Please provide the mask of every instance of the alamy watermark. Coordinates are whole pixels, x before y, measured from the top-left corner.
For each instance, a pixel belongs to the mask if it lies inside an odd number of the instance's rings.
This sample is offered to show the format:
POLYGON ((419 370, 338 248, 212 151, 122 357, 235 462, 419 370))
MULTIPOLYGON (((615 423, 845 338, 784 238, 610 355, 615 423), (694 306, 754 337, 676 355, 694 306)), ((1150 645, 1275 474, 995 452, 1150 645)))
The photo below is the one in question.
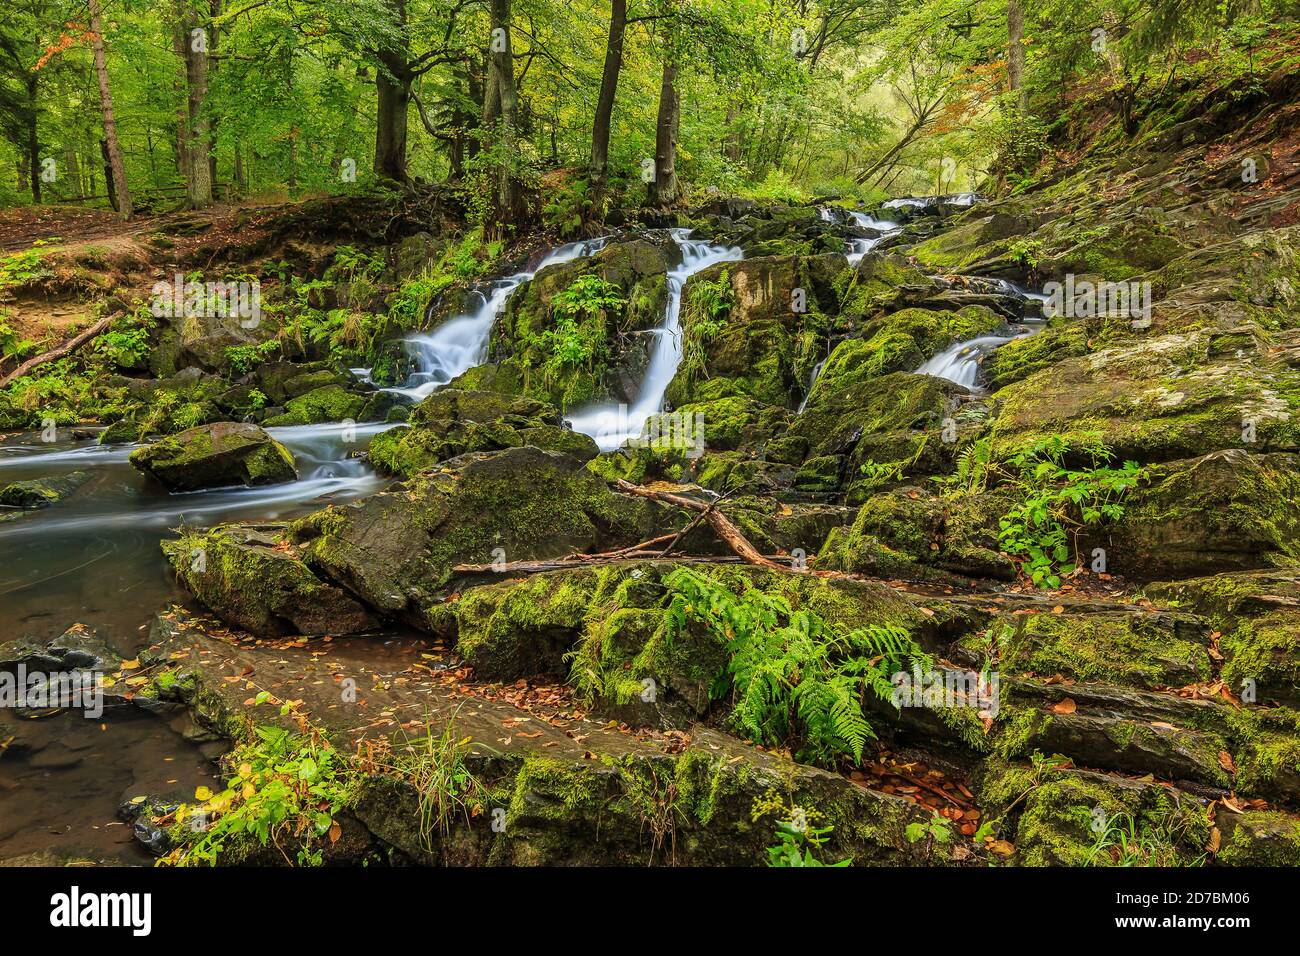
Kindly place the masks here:
POLYGON ((918 663, 911 672, 899 671, 890 676, 894 688, 890 700, 896 708, 917 707, 932 709, 971 708, 977 710, 981 716, 996 717, 999 709, 999 675, 995 672, 982 672, 945 668, 922 670, 918 663))
POLYGON ((1049 297, 1044 306, 1044 313, 1050 317, 1060 316, 1078 318, 1118 314, 1136 319, 1149 320, 1151 316, 1151 282, 1094 282, 1087 280, 1077 281, 1073 274, 1067 274, 1064 283, 1052 281, 1044 284, 1043 293, 1049 297))
POLYGON ((260 280, 252 280, 203 282, 195 280, 187 280, 183 274, 177 273, 172 281, 159 281, 151 287, 151 313, 156 318, 198 317, 207 318, 237 318, 242 328, 249 329, 258 327, 262 316, 260 280))
POLYGON ((104 712, 103 674, 92 671, 53 672, 29 671, 25 664, 19 663, 15 671, 0 672, 0 707, 38 709, 57 708, 82 710, 86 719, 98 719, 104 712))

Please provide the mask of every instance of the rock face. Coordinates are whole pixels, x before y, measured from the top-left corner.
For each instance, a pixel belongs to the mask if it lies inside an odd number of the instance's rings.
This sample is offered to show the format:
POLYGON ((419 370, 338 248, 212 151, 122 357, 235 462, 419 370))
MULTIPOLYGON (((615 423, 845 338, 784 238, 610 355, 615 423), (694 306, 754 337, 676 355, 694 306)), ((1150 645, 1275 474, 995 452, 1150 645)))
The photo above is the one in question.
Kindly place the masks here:
POLYGON ((298 477, 291 452, 256 425, 237 423, 219 423, 189 429, 132 452, 129 460, 133 466, 156 479, 170 491, 186 491, 243 484, 252 486, 291 481, 298 477))

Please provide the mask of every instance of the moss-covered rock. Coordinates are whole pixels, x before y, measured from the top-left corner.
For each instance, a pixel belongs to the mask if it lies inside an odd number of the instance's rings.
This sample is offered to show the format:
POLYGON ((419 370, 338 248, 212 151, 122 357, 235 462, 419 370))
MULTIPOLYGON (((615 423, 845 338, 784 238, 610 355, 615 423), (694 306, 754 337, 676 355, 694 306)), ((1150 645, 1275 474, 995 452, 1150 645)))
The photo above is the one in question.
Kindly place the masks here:
POLYGON ((660 519, 654 503, 613 493, 574 457, 527 446, 493 453, 473 453, 454 458, 391 489, 339 507, 331 507, 295 522, 290 539, 302 547, 304 561, 384 613, 403 617, 420 626, 429 626, 428 616, 451 591, 455 565, 556 557, 576 551, 588 551, 606 544, 630 544, 650 537, 660 519))
POLYGON ((998 550, 998 520, 1010 506, 1010 500, 998 494, 971 495, 952 500, 939 499, 914 487, 905 487, 871 497, 861 506, 851 527, 835 530, 827 540, 818 568, 901 577, 923 577, 928 569, 970 576, 1010 580, 1014 575, 1014 565, 998 550))
POLYGON ((391 429, 376 436, 369 446, 368 457, 380 473, 408 478, 441 462, 465 453, 492 451, 527 445, 568 454, 582 461, 590 460, 599 453, 592 438, 563 426, 558 409, 534 399, 497 393, 447 388, 436 392, 411 410, 408 428, 391 429))
POLYGON ((219 423, 193 428, 165 438, 132 452, 129 460, 133 466, 157 480, 171 491, 185 491, 242 484, 252 486, 295 480, 297 475, 293 457, 287 449, 258 426, 240 423, 219 423))
POLYGON ((346 591, 317 577, 295 553, 295 549, 282 538, 284 526, 253 526, 222 526, 206 532, 185 533, 177 540, 163 542, 163 550, 180 580, 210 609, 227 622, 264 638, 291 635, 343 635, 369 630, 377 624, 375 617, 346 591))
POLYGON ((791 426, 782 455, 795 454, 802 460, 830 455, 848 455, 852 457, 850 476, 859 472, 865 461, 886 462, 894 455, 904 456, 897 477, 934 467, 932 461, 922 461, 926 448, 933 455, 945 455, 942 434, 944 419, 953 414, 959 397, 967 391, 952 382, 926 375, 897 372, 882 376, 866 378, 840 389, 815 387, 810 401, 791 426), (909 458, 915 460, 911 467, 905 465, 909 458))
POLYGON ((1300 447, 1300 361, 1292 350, 1281 350, 1254 326, 1225 331, 1208 329, 1182 335, 1169 335, 1116 346, 1075 358, 1065 358, 997 392, 1000 407, 993 430, 994 457, 1005 458, 1046 438, 1060 435, 1076 448, 1090 441, 1104 443, 1119 458, 1150 462, 1192 457, 1225 448, 1241 447, 1258 453, 1300 447))
POLYGON ((1208 615, 1222 634, 1218 645, 1224 659, 1221 675, 1233 692, 1261 702, 1278 701, 1292 705, 1300 704, 1300 568, 1280 568, 1236 573, 1149 585, 1145 590, 1150 597, 1208 615))
POLYGON ((964 645, 973 650, 995 646, 998 663, 1007 670, 1088 681, 1098 680, 1120 685, 1142 687, 1179 687, 1209 679, 1211 672, 1209 626, 1199 618, 1171 613, 1132 613, 1100 611, 1090 613, 1026 614, 1000 617, 991 624, 989 633, 965 638, 964 645))
POLYGON ((796 371, 800 364, 801 332, 822 330, 839 308, 833 279, 845 266, 841 255, 821 256, 769 256, 713 265, 692 276, 684 288, 681 312, 683 358, 667 394, 674 406, 745 395, 768 405, 791 406, 800 387, 796 371))
POLYGON ((1293 867, 1300 864, 1300 820, 1279 811, 1253 810, 1238 815, 1222 810, 1215 820, 1222 834, 1217 858, 1219 862, 1230 866, 1293 867))
POLYGON ((366 395, 351 391, 337 383, 313 389, 287 401, 284 413, 266 419, 262 424, 270 426, 300 425, 342 421, 348 419, 355 421, 359 420, 368 400, 366 395))
POLYGON ((1290 504, 1300 497, 1300 456, 1285 454, 1252 455, 1235 448, 1194 459, 1172 462, 1155 468, 1149 480, 1126 500, 1124 516, 1110 528, 1107 546, 1108 567, 1137 579, 1146 580, 1250 569, 1274 564, 1293 563, 1300 555, 1300 512, 1290 504))
POLYGON ((459 387, 505 391, 541 398, 565 410, 600 399, 631 400, 648 358, 651 338, 643 333, 660 322, 667 303, 668 250, 662 245, 644 238, 610 244, 593 256, 547 267, 511 297, 494 329, 488 358, 495 367, 491 383, 472 373, 459 387))
MULTIPOLYGON (((63 475, 12 482, 0 488, 0 507, 29 510, 44 508, 63 500, 76 491, 91 479, 91 473, 84 471, 75 471, 63 475)), ((0 521, 5 513, 0 510, 0 521)))

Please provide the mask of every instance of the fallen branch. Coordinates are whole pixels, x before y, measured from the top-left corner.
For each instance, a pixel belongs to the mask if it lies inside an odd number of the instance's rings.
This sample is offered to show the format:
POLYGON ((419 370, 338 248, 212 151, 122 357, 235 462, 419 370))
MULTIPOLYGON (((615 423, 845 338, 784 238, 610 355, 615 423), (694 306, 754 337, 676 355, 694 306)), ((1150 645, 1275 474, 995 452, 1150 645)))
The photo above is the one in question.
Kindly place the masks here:
POLYGON ((702 513, 703 519, 708 522, 718 536, 742 558, 751 564, 784 571, 783 566, 764 557, 745 537, 738 527, 719 510, 715 508, 713 502, 707 503, 669 492, 659 491, 634 484, 619 478, 615 483, 615 487, 622 492, 660 501, 702 513))
MULTIPOLYGON (((495 564, 461 564, 452 567, 453 572, 469 574, 529 574, 603 565, 626 561, 657 560, 661 557, 657 551, 624 551, 592 555, 569 555, 561 558, 540 560, 525 560, 495 564)), ((677 563, 736 563, 743 560, 733 555, 681 555, 671 559, 677 563)))
POLYGON ((116 313, 98 321, 72 338, 62 345, 34 357, 21 364, 17 368, 0 379, 0 389, 8 386, 11 382, 43 364, 71 353, 107 329, 113 320, 122 313, 116 313))

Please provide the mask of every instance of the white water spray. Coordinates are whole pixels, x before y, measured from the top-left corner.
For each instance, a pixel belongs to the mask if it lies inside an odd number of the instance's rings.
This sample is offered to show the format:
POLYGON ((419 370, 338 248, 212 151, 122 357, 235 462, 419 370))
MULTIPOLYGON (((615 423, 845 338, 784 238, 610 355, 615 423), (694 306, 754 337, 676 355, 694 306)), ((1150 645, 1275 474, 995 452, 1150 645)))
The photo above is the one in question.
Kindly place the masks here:
POLYGON ((430 332, 412 335, 403 340, 416 368, 403 386, 381 389, 419 401, 471 368, 485 361, 491 329, 515 290, 545 268, 594 254, 605 246, 608 236, 559 246, 544 257, 534 270, 521 272, 493 282, 479 309, 473 313, 452 318, 430 332))
POLYGON ((682 263, 667 274, 668 302, 663 323, 654 333, 656 340, 652 356, 636 400, 631 406, 603 402, 580 411, 567 419, 575 430, 590 435, 603 452, 616 449, 629 439, 639 437, 647 420, 662 409, 665 395, 681 361, 682 351, 680 311, 683 288, 689 277, 714 264, 743 259, 743 251, 689 239, 690 229, 674 229, 669 231, 681 250, 682 263))

